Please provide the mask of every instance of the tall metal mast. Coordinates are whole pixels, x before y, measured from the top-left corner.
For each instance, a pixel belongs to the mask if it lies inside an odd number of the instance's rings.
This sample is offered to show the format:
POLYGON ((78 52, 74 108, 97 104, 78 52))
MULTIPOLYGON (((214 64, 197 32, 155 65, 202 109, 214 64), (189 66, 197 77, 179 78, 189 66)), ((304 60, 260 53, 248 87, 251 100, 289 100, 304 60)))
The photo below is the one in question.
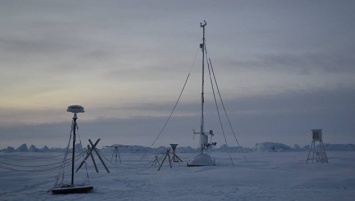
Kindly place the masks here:
POLYGON ((205 27, 207 24, 205 20, 203 23, 200 23, 200 27, 202 27, 203 31, 203 37, 202 44, 200 44, 200 46, 202 53, 202 83, 201 100, 201 117, 200 132, 201 154, 203 153, 203 149, 205 148, 204 141, 205 137, 203 136, 205 135, 204 132, 204 70, 205 52, 205 27))
POLYGON ((205 65, 204 67, 205 61, 206 52, 205 49, 206 49, 205 44, 205 27, 207 24, 205 20, 203 23, 200 23, 200 26, 203 30, 203 40, 200 46, 202 53, 202 81, 201 102, 201 118, 200 131, 196 133, 194 130, 194 134, 199 134, 200 136, 200 154, 195 156, 193 160, 189 163, 188 162, 187 166, 211 166, 215 165, 215 163, 209 155, 205 153, 204 152, 205 149, 211 148, 217 144, 214 142, 209 142, 208 135, 211 135, 211 139, 214 134, 213 135, 213 130, 209 130, 209 132, 205 132, 204 127, 204 75, 205 65))

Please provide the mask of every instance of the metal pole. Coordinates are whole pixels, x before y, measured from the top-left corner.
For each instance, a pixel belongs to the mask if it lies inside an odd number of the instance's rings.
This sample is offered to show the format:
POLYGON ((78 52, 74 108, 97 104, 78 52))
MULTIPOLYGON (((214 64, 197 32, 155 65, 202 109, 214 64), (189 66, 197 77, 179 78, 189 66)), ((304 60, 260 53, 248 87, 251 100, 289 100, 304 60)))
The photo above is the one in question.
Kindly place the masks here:
POLYGON ((201 117, 200 134, 200 138, 201 154, 203 154, 203 150, 205 145, 203 144, 202 137, 204 134, 204 69, 205 51, 205 27, 207 24, 205 20, 204 23, 200 23, 200 27, 204 28, 203 29, 203 40, 201 45, 202 57, 202 84, 201 101, 201 117))
POLYGON ((72 167, 71 182, 72 187, 74 183, 74 167, 75 155, 75 151, 76 135, 76 127, 77 127, 76 123, 77 117, 76 113, 74 113, 73 122, 72 128, 73 132, 73 141, 72 156, 72 167))

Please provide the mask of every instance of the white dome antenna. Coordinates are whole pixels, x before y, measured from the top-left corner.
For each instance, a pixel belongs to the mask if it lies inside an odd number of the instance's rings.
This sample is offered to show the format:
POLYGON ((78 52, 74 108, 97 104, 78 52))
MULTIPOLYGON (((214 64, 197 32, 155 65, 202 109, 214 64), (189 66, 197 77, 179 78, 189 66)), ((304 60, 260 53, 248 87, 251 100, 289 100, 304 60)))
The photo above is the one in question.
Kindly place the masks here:
POLYGON ((71 112, 75 114, 78 113, 84 113, 85 111, 84 112, 84 107, 83 107, 79 105, 70 105, 72 106, 68 106, 67 111, 67 112, 71 112))

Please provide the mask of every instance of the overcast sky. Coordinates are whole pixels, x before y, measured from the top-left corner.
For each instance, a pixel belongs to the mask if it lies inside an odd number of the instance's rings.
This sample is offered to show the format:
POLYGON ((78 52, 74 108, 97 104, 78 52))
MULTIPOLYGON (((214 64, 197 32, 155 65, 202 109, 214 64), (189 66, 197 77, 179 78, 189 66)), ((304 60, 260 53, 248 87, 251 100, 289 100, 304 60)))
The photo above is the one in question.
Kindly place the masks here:
MULTIPOLYGON (((64 0, 58 1, 36 0, 29 1, 1 0, 0 8, 0 149, 25 143, 38 146, 65 147, 69 136, 72 114, 65 111, 68 105, 77 104, 84 106, 86 112, 79 115, 79 133, 83 143, 87 145, 87 139, 101 138, 101 146, 113 144, 134 144, 150 146, 159 133, 175 103, 191 68, 192 72, 182 97, 170 122, 154 146, 177 143, 181 146, 197 146, 198 138, 193 139, 192 129, 199 129, 201 74, 201 52, 198 47, 202 39, 201 21, 207 20, 206 33, 207 47, 230 120, 241 146, 252 147, 255 143, 268 141, 304 145, 311 143, 311 129, 322 128, 324 143, 355 143, 355 0, 253 0, 174 0, 80 1, 64 0)), ((216 135, 215 139, 219 145, 225 144, 213 104, 212 90, 206 89, 206 130, 213 129, 216 135)), ((236 145, 229 130, 226 126, 226 135, 230 146, 236 145)))

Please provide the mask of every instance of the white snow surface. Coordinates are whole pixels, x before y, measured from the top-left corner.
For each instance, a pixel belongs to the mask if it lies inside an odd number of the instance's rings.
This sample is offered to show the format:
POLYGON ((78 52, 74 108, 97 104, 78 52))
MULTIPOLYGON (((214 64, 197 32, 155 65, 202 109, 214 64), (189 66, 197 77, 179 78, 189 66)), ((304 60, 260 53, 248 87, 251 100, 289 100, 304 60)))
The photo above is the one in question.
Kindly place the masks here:
POLYGON ((190 161, 188 163, 189 166, 213 166, 214 164, 214 163, 212 159, 209 154, 204 153, 203 154, 199 154, 197 155, 190 161))
MULTIPOLYGON (((62 160, 63 153, 45 153, 41 152, 31 153, 0 153, 0 201, 6 201, 24 200, 33 201, 45 200, 64 201, 73 200, 77 201, 92 200, 98 200, 102 201, 113 200, 141 201, 146 200, 214 200, 263 201, 268 200, 277 201, 294 200, 331 201, 338 200, 347 201, 354 200, 355 194, 355 152, 344 151, 340 152, 336 151, 327 152, 329 163, 325 164, 306 164, 307 150, 298 152, 255 152, 243 153, 248 161, 245 161, 242 153, 236 153, 214 152, 210 153, 211 157, 216 160, 217 166, 193 167, 186 167, 186 163, 193 155, 185 153, 178 154, 184 163, 173 163, 172 169, 166 161, 160 171, 157 171, 158 167, 153 165, 154 155, 138 153, 127 153, 121 154, 122 163, 110 162, 106 161, 111 173, 107 173, 97 158, 96 159, 100 172, 96 173, 91 160, 88 163, 88 170, 90 177, 90 184, 94 186, 93 192, 85 194, 52 195, 48 190, 52 188, 59 169, 48 170, 62 160), (233 158, 234 165, 233 167, 229 156, 233 158)), ((75 183, 79 183, 84 180, 86 174, 84 166, 76 175, 75 183)), ((102 152, 106 159, 116 161, 111 152, 102 152)), ((69 182, 70 176, 69 169, 64 179, 69 182)))

